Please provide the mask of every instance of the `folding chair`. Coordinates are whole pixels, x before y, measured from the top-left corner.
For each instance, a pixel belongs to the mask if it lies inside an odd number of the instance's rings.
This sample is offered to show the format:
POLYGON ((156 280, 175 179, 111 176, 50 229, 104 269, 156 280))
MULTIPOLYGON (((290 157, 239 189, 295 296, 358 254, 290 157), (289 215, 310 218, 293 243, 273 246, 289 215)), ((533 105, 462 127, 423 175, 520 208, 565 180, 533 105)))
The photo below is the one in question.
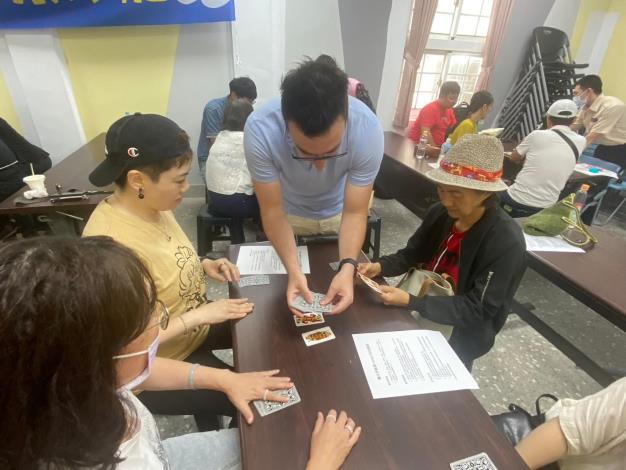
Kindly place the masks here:
MULTIPOLYGON (((611 179, 607 187, 601 191, 585 206, 581 212, 585 212, 591 208, 595 208, 592 219, 592 225, 603 226, 609 223, 612 218, 621 208, 626 200, 626 182, 615 179, 611 179), (618 192, 622 199, 614 210, 606 219, 601 222, 598 221, 598 217, 601 206, 604 199, 609 190, 613 190, 618 192)), ((588 164, 614 172, 619 175, 623 174, 620 166, 594 157, 582 154, 580 158, 579 162, 588 164)))

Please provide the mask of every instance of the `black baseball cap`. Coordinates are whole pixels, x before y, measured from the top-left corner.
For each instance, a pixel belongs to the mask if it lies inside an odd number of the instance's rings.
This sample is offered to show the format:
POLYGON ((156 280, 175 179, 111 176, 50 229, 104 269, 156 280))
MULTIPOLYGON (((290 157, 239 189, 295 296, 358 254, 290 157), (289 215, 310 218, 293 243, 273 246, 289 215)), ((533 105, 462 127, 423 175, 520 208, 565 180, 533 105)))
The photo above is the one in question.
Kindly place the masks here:
POLYGON ((147 166, 158 161, 172 159, 191 151, 188 139, 181 139, 181 135, 185 132, 173 121, 161 115, 137 113, 125 116, 113 123, 107 132, 105 140, 105 159, 89 176, 89 181, 97 187, 110 186, 126 169, 147 166))

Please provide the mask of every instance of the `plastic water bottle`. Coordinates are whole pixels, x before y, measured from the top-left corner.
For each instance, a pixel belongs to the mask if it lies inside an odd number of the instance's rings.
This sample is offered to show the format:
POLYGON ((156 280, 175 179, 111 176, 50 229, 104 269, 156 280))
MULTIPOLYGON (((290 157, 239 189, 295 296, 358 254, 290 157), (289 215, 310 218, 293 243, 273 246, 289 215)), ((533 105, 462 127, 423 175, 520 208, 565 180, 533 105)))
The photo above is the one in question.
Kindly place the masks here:
POLYGON ((451 138, 447 138, 446 142, 442 145, 437 163, 438 165, 452 147, 451 138))
POLYGON ((579 190, 575 194, 574 202, 574 206, 580 211, 583 209, 588 196, 588 191, 591 185, 586 184, 582 184, 579 190))
POLYGON ((424 158, 426 154, 426 150, 428 143, 428 131, 424 130, 421 135, 419 142, 416 146, 415 151, 415 157, 419 160, 423 159, 424 158))

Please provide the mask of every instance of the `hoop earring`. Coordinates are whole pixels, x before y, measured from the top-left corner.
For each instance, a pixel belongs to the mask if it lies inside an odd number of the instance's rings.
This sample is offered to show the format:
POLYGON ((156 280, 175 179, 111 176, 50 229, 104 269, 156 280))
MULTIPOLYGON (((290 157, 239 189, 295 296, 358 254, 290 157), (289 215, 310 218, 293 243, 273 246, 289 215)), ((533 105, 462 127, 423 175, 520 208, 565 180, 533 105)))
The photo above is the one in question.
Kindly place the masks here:
POLYGON ((138 198, 140 199, 144 199, 145 196, 143 192, 143 188, 139 188, 138 194, 138 198))

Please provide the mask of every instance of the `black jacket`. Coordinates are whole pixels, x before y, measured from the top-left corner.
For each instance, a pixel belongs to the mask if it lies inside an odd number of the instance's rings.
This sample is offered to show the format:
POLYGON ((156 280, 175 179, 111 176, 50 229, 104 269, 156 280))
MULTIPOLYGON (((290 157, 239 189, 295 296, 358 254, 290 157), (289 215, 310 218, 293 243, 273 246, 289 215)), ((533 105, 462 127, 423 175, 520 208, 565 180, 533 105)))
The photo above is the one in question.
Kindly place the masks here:
POLYGON ((32 164, 35 172, 39 174, 43 173, 51 167, 51 160, 47 152, 29 142, 7 123, 4 119, 0 118, 0 202, 24 186, 22 178, 31 174, 30 164, 32 164))
MULTIPOLYGON (((408 309, 417 311, 431 321, 454 326, 450 344, 463 361, 470 361, 485 354, 492 348, 496 333, 503 327, 510 309, 510 305, 521 280, 525 267, 525 243, 520 226, 499 207, 490 207, 477 223, 468 231, 461 244, 457 293, 453 296, 427 296, 420 299, 411 295, 408 309)), ((437 203, 429 209, 422 223, 403 249, 392 255, 380 258, 383 276, 396 276, 407 272, 409 268, 431 261, 449 234, 454 221, 441 204, 437 203)))

